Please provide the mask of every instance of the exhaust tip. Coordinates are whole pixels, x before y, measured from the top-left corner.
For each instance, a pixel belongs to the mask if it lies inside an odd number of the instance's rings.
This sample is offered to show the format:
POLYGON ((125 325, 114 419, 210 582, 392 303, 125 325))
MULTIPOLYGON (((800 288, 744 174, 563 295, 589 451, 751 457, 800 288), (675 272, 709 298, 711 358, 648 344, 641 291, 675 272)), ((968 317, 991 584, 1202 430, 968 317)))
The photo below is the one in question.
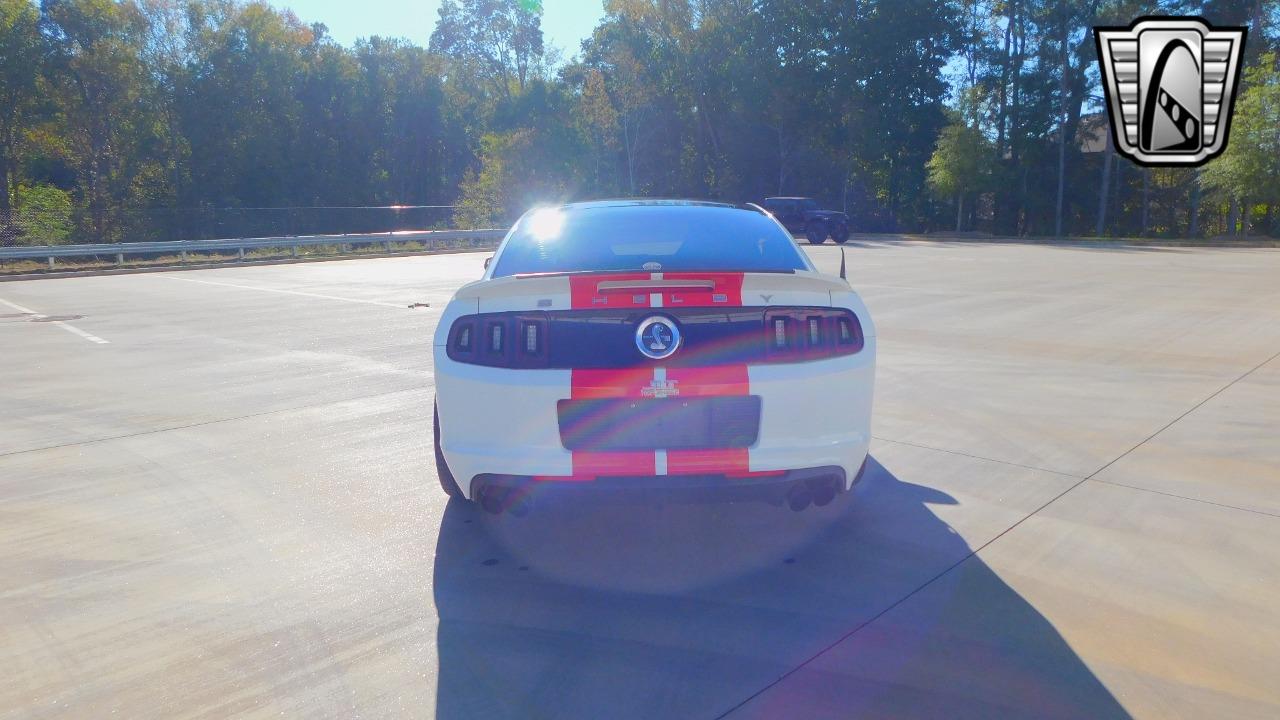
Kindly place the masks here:
POLYGON ((814 506, 822 507, 828 505, 833 501, 837 493, 837 479, 834 477, 826 477, 811 481, 811 493, 814 506))
POLYGON ((799 512, 807 508, 810 504, 812 500, 812 494, 809 489, 807 484, 803 482, 797 482, 788 493, 787 498, 788 505, 792 511, 799 512))
POLYGON ((521 490, 513 489, 508 492, 504 502, 507 511, 513 516, 519 518, 525 517, 530 513, 532 500, 527 490, 519 489, 521 490))
POLYGON ((505 497, 506 493, 496 488, 491 487, 487 487, 482 490, 479 500, 481 507, 487 512, 494 515, 501 514, 505 508, 505 497))

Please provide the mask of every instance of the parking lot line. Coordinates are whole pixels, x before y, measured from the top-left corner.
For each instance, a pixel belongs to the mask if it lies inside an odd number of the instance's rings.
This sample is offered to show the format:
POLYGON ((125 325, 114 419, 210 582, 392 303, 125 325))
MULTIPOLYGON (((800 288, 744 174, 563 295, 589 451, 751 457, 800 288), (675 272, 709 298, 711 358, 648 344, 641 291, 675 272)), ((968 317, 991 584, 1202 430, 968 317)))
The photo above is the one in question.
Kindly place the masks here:
MULTIPOLYGON (((59 327, 90 342, 97 344, 109 344, 109 341, 82 330, 63 321, 54 320, 49 322, 54 325, 59 327)), ((48 316, 0 298, 0 304, 3 304, 19 312, 31 315, 36 319, 47 318, 48 316)))

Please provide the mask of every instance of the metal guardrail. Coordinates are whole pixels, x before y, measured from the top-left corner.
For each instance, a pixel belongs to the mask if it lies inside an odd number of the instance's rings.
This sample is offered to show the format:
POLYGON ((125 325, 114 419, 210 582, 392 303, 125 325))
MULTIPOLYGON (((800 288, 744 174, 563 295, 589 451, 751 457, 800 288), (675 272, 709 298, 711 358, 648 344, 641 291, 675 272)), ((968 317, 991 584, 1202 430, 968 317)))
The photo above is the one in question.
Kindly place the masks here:
POLYGON ((125 243, 0 247, 0 261, 37 258, 46 258, 49 269, 54 269, 57 258, 97 256, 114 256, 117 265, 123 265, 125 256, 150 254, 155 255, 178 254, 181 262, 186 262, 190 252, 235 252, 242 260, 246 250, 266 248, 290 248, 293 256, 297 258, 299 248, 310 246, 339 246, 339 253, 345 252, 347 247, 359 245, 382 245, 386 252, 393 252, 393 245, 416 242, 433 249, 458 246, 460 241, 469 241, 476 247, 488 246, 501 240, 507 231, 499 229, 475 230, 403 231, 365 234, 295 236, 125 243))

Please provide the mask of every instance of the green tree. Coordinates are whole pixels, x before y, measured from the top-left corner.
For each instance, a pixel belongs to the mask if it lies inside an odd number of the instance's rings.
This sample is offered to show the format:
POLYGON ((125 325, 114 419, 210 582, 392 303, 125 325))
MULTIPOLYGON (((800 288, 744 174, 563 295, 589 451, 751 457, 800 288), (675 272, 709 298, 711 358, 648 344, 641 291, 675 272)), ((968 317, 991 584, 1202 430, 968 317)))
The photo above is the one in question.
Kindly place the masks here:
POLYGON ((927 165, 929 185, 935 193, 944 198, 954 198, 956 205, 956 232, 963 230, 965 196, 987 190, 990 186, 991 142, 976 127, 960 122, 954 122, 942 130, 927 165))
POLYGON ((1280 74, 1275 53, 1262 55, 1259 64, 1245 71, 1243 92, 1236 104, 1229 144, 1223 155, 1203 168, 1200 174, 1200 183, 1216 198, 1237 203, 1246 209, 1246 221, 1244 231, 1248 231, 1249 207, 1263 203, 1270 208, 1280 202, 1280 74))
POLYGON ((532 71, 542 58, 544 50, 540 20, 542 3, 517 0, 445 0, 440 4, 438 24, 431 36, 429 47, 431 51, 460 62, 470 67, 498 98, 509 99, 515 93, 523 92, 531 78, 532 71))
POLYGON ((38 29, 39 13, 30 0, 0 0, 0 227, 7 222, 12 202, 15 153, 21 129, 29 122, 36 91, 36 86, 41 64, 41 40, 38 29))
MULTIPOLYGON (((658 8, 646 0, 612 0, 605 5, 606 15, 584 47, 585 65, 582 81, 590 80, 593 86, 580 89, 584 98, 589 96, 595 107, 590 110, 596 132, 613 134, 603 144, 621 152, 621 176, 616 185, 632 195, 643 194, 652 180, 647 166, 659 164, 669 167, 676 164, 684 138, 674 127, 680 123, 679 110, 667 104, 687 81, 684 77, 664 86, 658 36, 670 39, 677 31, 670 20, 663 18, 658 8), (647 144, 666 130, 666 146, 651 148, 647 144), (663 156, 672 151, 675 156, 663 156)), ((682 3, 670 3, 673 8, 682 3)))
POLYGON ((369 166, 367 170, 373 201, 379 204, 427 204, 438 202, 454 190, 457 178, 448 178, 444 162, 446 123, 446 103, 438 66, 439 62, 423 49, 403 41, 373 38, 357 43, 355 50, 361 73, 355 81, 360 88, 362 106, 360 123, 368 136, 363 150, 369 166))
POLYGON ((312 203, 316 182, 304 172, 309 154, 325 150, 301 134, 303 109, 298 95, 308 73, 316 33, 291 15, 280 14, 264 4, 210 4, 198 6, 192 20, 190 47, 195 71, 185 85, 180 101, 182 130, 191 147, 190 168, 191 182, 184 204, 262 207, 312 203))
MULTIPOLYGON (((457 219, 465 227, 491 227, 511 222, 522 212, 533 205, 563 202, 582 196, 583 190, 582 179, 586 173, 582 160, 586 154, 584 138, 570 125, 547 123, 502 133, 491 133, 483 136, 479 171, 472 171, 462 182, 457 219)), ((567 113, 568 98, 558 91, 535 85, 522 101, 518 114, 534 117, 557 117, 567 113)))
POLYGON ((181 191, 190 185, 188 176, 190 147, 180 125, 180 109, 181 90, 188 81, 192 58, 189 47, 191 10, 199 6, 185 0, 138 0, 138 7, 145 21, 145 30, 140 51, 142 60, 152 78, 150 97, 145 100, 154 113, 158 142, 155 150, 157 170, 165 177, 152 198, 156 204, 172 204, 178 202, 181 191))
POLYGON ((129 205, 152 194, 152 184, 165 182, 162 174, 154 172, 153 154, 158 129, 150 105, 152 77, 140 55, 147 24, 135 3, 106 0, 43 0, 41 22, 50 47, 47 80, 63 126, 70 165, 75 169, 82 202, 91 209, 90 234, 99 239, 110 237, 115 225, 108 209, 129 205))
POLYGON ((69 194, 58 188, 47 185, 28 186, 18 185, 16 195, 16 208, 15 223, 19 230, 19 245, 49 245, 65 243, 71 235, 73 230, 72 214, 73 206, 69 194))
POLYGON ((619 114, 608 93, 603 73, 594 68, 585 69, 581 82, 582 88, 577 108, 583 130, 591 146, 590 174, 597 187, 616 187, 616 178, 609 173, 609 156, 618 150, 620 133, 619 114))

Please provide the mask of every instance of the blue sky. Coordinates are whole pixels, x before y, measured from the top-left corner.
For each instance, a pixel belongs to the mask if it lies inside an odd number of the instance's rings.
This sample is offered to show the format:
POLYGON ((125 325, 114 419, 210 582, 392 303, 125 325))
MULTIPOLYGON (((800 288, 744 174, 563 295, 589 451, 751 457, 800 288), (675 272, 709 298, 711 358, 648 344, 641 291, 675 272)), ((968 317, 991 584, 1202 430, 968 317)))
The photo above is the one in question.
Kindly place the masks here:
MULTIPOLYGON (((375 35, 406 38, 425 47, 437 20, 440 0, 269 0, 275 7, 291 9, 305 23, 321 22, 328 26, 330 33, 338 42, 350 46, 356 39, 375 35)), ((603 0, 543 0, 544 9, 542 24, 545 41, 564 49, 566 59, 578 52, 580 41, 588 36, 603 14, 603 0)))

